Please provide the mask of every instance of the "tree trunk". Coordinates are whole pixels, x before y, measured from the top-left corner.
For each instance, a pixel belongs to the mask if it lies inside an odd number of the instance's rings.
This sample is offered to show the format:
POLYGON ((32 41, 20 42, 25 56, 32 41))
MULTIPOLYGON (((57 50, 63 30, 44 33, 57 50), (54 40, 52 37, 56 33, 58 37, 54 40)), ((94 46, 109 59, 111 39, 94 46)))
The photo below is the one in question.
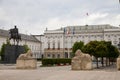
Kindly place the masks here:
POLYGON ((1 55, 1 61, 4 61, 5 56, 3 55, 1 55))
POLYGON ((106 67, 108 64, 108 58, 106 56, 106 67))
POLYGON ((109 58, 109 67, 110 65, 110 56, 109 58))
POLYGON ((96 62, 97 60, 96 65, 98 69, 98 57, 96 57, 96 62))
POLYGON ((112 66, 114 62, 114 58, 112 58, 112 66))
POLYGON ((102 63, 102 67, 104 67, 104 65, 103 56, 101 62, 102 63))

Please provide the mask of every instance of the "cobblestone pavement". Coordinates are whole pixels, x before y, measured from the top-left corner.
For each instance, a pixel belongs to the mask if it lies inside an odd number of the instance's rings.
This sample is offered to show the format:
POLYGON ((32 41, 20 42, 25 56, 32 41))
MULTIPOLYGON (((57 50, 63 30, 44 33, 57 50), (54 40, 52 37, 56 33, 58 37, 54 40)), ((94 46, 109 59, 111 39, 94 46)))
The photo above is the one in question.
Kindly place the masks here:
POLYGON ((71 66, 64 66, 48 67, 39 67, 38 65, 38 68, 34 70, 25 70, 15 69, 15 65, 4 65, 0 65, 0 80, 120 80, 120 71, 117 71, 115 67, 116 66, 106 67, 108 68, 103 68, 91 70, 87 71, 89 70, 83 71, 75 71, 71 70, 71 66), (4 69, 1 67, 2 66, 4 67, 4 69))

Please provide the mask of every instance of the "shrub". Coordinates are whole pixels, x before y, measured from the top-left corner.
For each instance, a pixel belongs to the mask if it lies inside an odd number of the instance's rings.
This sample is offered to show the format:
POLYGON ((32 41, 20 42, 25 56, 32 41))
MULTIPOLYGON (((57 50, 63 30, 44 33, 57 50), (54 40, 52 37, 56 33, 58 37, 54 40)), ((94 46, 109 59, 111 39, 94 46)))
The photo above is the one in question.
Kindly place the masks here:
POLYGON ((57 64, 64 64, 68 63, 71 64, 71 59, 42 59, 42 64, 43 66, 47 66, 57 64))

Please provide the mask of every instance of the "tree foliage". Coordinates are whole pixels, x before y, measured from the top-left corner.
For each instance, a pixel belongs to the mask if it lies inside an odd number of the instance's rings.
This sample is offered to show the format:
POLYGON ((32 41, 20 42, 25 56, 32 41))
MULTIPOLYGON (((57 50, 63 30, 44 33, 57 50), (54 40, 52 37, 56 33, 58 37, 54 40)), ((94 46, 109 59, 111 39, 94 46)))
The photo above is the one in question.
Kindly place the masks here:
POLYGON ((29 45, 24 44, 26 45, 23 45, 25 49, 25 53, 29 50, 31 49, 27 46, 29 45))
POLYGON ((91 41, 83 47, 82 51, 87 53, 96 57, 112 57, 117 58, 119 54, 119 52, 117 48, 110 43, 112 42, 100 41, 91 41))
POLYGON ((72 48, 72 56, 74 56, 76 51, 79 49, 81 50, 84 45, 84 42, 80 41, 81 42, 75 42, 72 48))
MULTIPOLYGON (((102 41, 90 41, 89 43, 85 45, 82 49, 83 52, 90 54, 90 55, 95 57, 98 62, 98 58, 101 58, 102 60, 101 59, 102 63, 103 64, 103 57, 115 59, 116 58, 119 56, 119 52, 117 48, 110 43, 112 42, 102 41)), ((98 63, 97 61, 97 65, 98 67, 98 63)))
POLYGON ((105 57, 107 53, 107 47, 103 44, 98 44, 95 49, 95 52, 98 57, 105 57))
POLYGON ((5 50, 4 50, 6 45, 7 44, 3 43, 0 51, 0 56, 2 56, 5 50))
POLYGON ((11 45, 9 39, 6 39, 6 43, 3 43, 0 50, 0 55, 3 60, 3 58, 4 54, 6 45, 11 45))
POLYGON ((89 54, 97 57, 98 56, 95 52, 95 49, 99 43, 98 41, 90 41, 89 43, 85 45, 82 49, 82 52, 87 53, 89 54))

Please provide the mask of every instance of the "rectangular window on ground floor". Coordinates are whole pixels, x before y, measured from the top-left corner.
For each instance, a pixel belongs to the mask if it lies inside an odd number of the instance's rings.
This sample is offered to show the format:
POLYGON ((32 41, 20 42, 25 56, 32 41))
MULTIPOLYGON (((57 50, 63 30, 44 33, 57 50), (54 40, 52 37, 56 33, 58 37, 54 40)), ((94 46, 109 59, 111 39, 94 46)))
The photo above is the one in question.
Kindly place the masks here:
POLYGON ((47 54, 47 57, 50 57, 50 54, 47 54))
POLYGON ((60 54, 57 54, 57 58, 60 58, 60 54))
POLYGON ((55 58, 55 54, 52 54, 52 58, 55 58))

